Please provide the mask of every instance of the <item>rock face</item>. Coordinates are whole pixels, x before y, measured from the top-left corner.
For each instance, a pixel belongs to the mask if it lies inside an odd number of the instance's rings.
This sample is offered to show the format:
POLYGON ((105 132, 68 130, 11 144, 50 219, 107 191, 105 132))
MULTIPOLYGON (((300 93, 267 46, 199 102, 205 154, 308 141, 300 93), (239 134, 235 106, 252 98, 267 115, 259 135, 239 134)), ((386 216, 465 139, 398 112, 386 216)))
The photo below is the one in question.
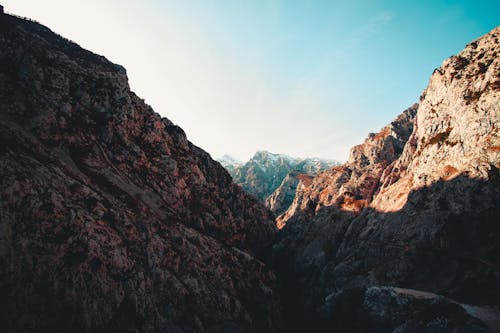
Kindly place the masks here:
POLYGON ((296 171, 290 171, 287 175, 283 180, 280 185, 271 195, 267 197, 265 203, 268 208, 277 215, 284 213, 291 205, 295 197, 297 189, 300 183, 304 183, 306 187, 311 181, 313 177, 312 174, 308 174, 300 173, 296 171))
POLYGON ((314 158, 308 158, 302 159, 280 154, 275 154, 265 151, 258 151, 249 161, 243 164, 238 162, 233 162, 225 156, 218 160, 228 171, 232 176, 235 182, 240 185, 247 193, 251 194, 265 202, 267 206, 277 215, 281 214, 289 207, 293 200, 295 190, 299 182, 300 178, 307 178, 318 171, 327 169, 339 164, 337 161, 314 158))
POLYGON ((326 297, 324 305, 321 309, 321 321, 319 326, 337 332, 392 332, 403 333, 426 332, 487 332, 497 328, 498 321, 493 317, 500 317, 500 311, 492 309, 464 305, 435 294, 408 289, 372 286, 374 287, 345 289, 331 294, 326 297))
POLYGON ((298 320, 289 327, 300 327, 300 322, 318 320, 328 295, 350 288, 363 288, 379 285, 390 285, 436 292, 465 303, 500 305, 500 186, 500 133, 500 27, 496 29, 468 45, 461 53, 447 60, 433 74, 418 104, 407 110, 388 126, 366 139, 364 143, 353 148, 348 163, 320 173, 308 184, 300 184, 292 206, 278 220, 278 225, 283 228, 280 241, 274 246, 276 265, 280 276, 287 316, 298 320))
POLYGON ((260 259, 276 233, 272 215, 263 205, 232 183, 230 175, 206 153, 189 142, 182 129, 158 115, 129 89, 125 69, 85 50, 36 23, 5 15, 0 26, 0 293, 0 313, 2 332, 34 331, 71 332, 122 331, 132 332, 231 331, 274 331, 280 323, 280 309, 275 291, 275 276, 260 259))
POLYGON ((352 148, 349 159, 345 164, 318 173, 313 179, 300 183, 294 200, 288 211, 277 219, 279 227, 283 227, 287 220, 309 211, 314 211, 318 207, 329 206, 340 207, 343 211, 359 212, 370 203, 377 189, 378 182, 384 170, 399 157, 413 129, 413 123, 418 105, 415 104, 400 115, 389 125, 376 134, 371 133, 363 143, 352 148))

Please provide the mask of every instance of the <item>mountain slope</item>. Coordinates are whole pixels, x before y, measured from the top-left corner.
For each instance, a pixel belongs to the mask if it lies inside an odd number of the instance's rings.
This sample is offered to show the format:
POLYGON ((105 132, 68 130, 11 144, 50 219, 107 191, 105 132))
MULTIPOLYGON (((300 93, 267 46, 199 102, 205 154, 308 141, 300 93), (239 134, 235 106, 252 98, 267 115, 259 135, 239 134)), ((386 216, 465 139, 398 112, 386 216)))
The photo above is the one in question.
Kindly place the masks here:
POLYGON ((232 177, 234 175, 236 168, 240 167, 240 166, 244 163, 239 160, 229 155, 226 154, 216 160, 229 172, 229 173, 232 177))
MULTIPOLYGON (((364 143, 353 148, 348 162, 342 166, 319 173, 308 185, 300 184, 292 207, 277 221, 283 228, 281 239, 275 246, 275 259, 285 296, 284 303, 288 305, 287 316, 298 320, 291 327, 305 321, 326 324, 335 317, 325 318, 321 313, 327 296, 352 288, 386 285, 433 291, 466 303, 500 305, 500 264, 498 254, 500 250, 500 138, 498 132, 500 124, 500 27, 488 34, 471 43, 459 54, 447 60, 433 74, 417 108, 412 107, 375 135, 370 135, 364 143)), ((391 331, 397 326, 389 326, 386 330, 391 331)))
POLYGON ((293 200, 294 194, 300 178, 299 174, 304 174, 304 178, 319 171, 327 169, 339 164, 337 161, 314 158, 295 158, 285 155, 279 154, 275 154, 265 151, 258 151, 250 160, 245 163, 240 163, 231 159, 225 158, 219 159, 219 162, 226 168, 233 178, 236 183, 242 186, 243 190, 255 196, 265 202, 267 206, 277 215, 281 214, 289 207, 293 200))
POLYGON ((279 305, 274 289, 275 277, 259 258, 273 239, 275 232, 271 213, 260 203, 233 184, 228 173, 206 153, 189 142, 182 129, 157 114, 130 90, 124 69, 56 35, 44 26, 4 14, 0 19, 0 223, 0 315, 3 331, 63 331, 84 332, 107 331, 153 332, 160 331, 273 331, 279 324, 279 305))
POLYGON ((299 163, 299 160, 285 155, 275 154, 265 151, 258 151, 251 159, 242 165, 236 168, 232 175, 235 182, 242 186, 243 190, 255 196, 263 201, 277 188, 288 173, 293 167, 299 163))

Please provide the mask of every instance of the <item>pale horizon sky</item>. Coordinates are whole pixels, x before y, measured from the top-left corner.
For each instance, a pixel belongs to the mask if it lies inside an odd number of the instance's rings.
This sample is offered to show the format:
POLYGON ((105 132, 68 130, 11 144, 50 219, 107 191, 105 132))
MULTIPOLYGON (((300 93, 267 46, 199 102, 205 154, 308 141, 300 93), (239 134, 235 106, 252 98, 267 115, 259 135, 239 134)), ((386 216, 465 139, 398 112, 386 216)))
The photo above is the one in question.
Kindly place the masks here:
POLYGON ((463 49, 466 44, 491 30, 500 23, 500 1, 341 1, 247 0, 235 1, 185 0, 171 1, 149 0, 138 1, 128 0, 44 0, 0 0, 6 12, 35 19, 60 34, 126 68, 131 89, 153 107, 155 111, 182 127, 191 141, 207 151, 215 158, 228 154, 246 161, 258 149, 299 157, 317 157, 346 160, 351 146, 361 143, 369 132, 376 132, 418 99, 432 72, 447 58, 463 49))

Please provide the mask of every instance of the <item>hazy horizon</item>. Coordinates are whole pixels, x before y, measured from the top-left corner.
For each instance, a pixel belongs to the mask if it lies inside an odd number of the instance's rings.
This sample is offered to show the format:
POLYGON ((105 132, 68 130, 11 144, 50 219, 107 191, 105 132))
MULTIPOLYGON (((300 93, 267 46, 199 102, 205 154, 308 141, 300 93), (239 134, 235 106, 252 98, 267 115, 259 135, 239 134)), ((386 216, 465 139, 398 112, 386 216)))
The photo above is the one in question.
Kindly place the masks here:
POLYGON ((22 0, 6 0, 1 2, 6 12, 35 19, 60 34, 126 68, 132 89, 158 112, 183 128, 189 140, 207 151, 215 158, 228 154, 246 162, 258 149, 298 157, 317 157, 346 161, 350 147, 361 142, 369 132, 376 132, 405 109, 417 101, 431 74, 445 59, 463 49, 467 43, 488 32, 497 25, 500 3, 493 1, 423 1, 418 3, 351 1, 344 3, 329 1, 161 1, 157 0, 137 1, 73 1, 51 0, 42 2, 22 0))

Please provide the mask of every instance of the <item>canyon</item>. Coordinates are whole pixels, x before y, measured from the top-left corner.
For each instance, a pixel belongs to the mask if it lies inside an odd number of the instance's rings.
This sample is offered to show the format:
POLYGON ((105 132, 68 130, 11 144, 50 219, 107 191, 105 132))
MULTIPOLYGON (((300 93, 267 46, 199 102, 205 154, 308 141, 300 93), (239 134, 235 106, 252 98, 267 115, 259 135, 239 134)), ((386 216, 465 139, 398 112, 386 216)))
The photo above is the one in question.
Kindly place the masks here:
POLYGON ((166 332, 327 332, 500 332, 500 135, 500 27, 474 41, 435 70, 419 101, 353 149, 347 163, 313 164, 259 151, 247 166, 238 164, 228 171, 203 150, 190 143, 182 129, 156 113, 130 89, 125 69, 63 38, 39 23, 0 13, 0 324, 4 332, 166 332), (285 168, 269 168, 274 163, 285 168))

